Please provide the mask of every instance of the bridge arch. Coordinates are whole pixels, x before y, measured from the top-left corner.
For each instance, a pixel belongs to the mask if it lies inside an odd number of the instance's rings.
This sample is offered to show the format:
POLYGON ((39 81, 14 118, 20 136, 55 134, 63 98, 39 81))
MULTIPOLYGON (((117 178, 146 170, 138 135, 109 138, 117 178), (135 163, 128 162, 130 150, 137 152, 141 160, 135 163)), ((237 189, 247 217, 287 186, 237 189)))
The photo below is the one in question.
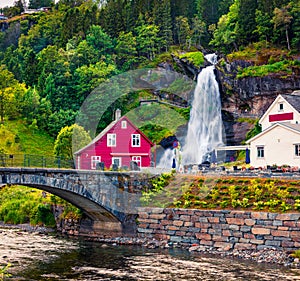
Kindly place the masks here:
POLYGON ((93 231, 100 232, 130 233, 134 231, 137 213, 136 208, 139 207, 139 202, 142 186, 149 184, 149 176, 138 172, 128 173, 105 172, 99 171, 85 171, 71 170, 51 169, 29 168, 0 168, 0 185, 6 184, 21 185, 40 189, 60 197, 69 202, 83 211, 87 217, 93 221, 93 231))

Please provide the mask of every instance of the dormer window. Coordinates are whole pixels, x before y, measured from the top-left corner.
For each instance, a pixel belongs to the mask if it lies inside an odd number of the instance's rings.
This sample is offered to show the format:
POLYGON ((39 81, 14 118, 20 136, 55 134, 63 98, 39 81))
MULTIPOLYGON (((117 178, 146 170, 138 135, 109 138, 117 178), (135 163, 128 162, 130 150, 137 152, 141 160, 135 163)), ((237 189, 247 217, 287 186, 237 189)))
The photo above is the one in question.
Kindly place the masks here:
POLYGON ((283 103, 279 103, 279 111, 283 111, 284 106, 283 103))

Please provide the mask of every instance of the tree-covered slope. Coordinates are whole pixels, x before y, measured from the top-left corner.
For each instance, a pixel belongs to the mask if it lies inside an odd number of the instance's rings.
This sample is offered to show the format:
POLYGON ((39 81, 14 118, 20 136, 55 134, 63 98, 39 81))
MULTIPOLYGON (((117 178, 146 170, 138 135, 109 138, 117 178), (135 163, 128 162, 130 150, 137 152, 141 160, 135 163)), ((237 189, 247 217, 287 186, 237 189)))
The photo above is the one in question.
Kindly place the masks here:
MULTIPOLYGON (((290 75, 292 71, 298 68, 299 53, 300 11, 299 1, 255 0, 153 0, 130 0, 85 1, 61 0, 55 4, 51 1, 30 0, 29 7, 38 8, 46 5, 52 7, 48 12, 39 11, 33 14, 21 14, 23 7, 21 2, 17 1, 14 7, 4 8, 2 12, 9 17, 9 21, 1 21, 0 46, 0 121, 5 124, 9 120, 23 120, 26 124, 45 131, 55 139, 62 128, 74 124, 76 117, 83 102, 94 89, 112 77, 135 69, 160 66, 182 71, 177 61, 184 59, 198 69, 202 66, 203 55, 196 57, 197 51, 210 49, 228 54, 234 51, 241 51, 252 43, 261 42, 266 45, 265 52, 271 52, 275 49, 284 51, 281 56, 271 56, 264 62, 248 64, 238 68, 232 77, 236 79, 278 71, 284 71, 282 77, 290 75), (193 55, 184 57, 183 54, 192 51, 193 55)), ((129 97, 123 97, 111 103, 98 126, 99 131, 110 123, 113 117, 112 111, 120 107, 124 113, 139 105, 140 95, 131 92, 129 97)), ((114 85, 113 91, 118 91, 118 85, 114 85)), ((241 60, 248 61, 247 54, 241 60)))

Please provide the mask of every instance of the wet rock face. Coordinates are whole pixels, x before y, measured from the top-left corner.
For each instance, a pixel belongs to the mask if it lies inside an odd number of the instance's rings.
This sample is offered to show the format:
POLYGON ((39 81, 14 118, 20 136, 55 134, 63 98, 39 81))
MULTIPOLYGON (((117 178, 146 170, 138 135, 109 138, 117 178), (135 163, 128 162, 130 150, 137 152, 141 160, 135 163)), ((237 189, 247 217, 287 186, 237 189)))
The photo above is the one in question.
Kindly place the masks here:
MULTIPOLYGON (((237 79, 236 76, 238 69, 248 67, 254 64, 246 61, 236 61, 229 63, 223 61, 216 66, 216 75, 219 82, 222 99, 223 108, 231 113, 233 108, 236 110, 243 110, 248 109, 247 113, 249 113, 260 116, 265 111, 265 107, 271 103, 278 94, 286 93, 290 93, 300 88, 300 75, 295 71, 292 75, 284 76, 280 73, 262 77, 246 77, 241 79, 237 79)), ((244 112, 240 112, 241 115, 244 112)))
MULTIPOLYGON (((253 124, 241 119, 259 119, 264 113, 274 100, 278 94, 289 93, 300 89, 300 73, 296 68, 292 75, 284 77, 282 73, 269 75, 264 77, 248 77, 241 79, 236 78, 239 69, 248 67, 254 65, 251 61, 237 60, 229 63, 225 60, 221 60, 216 66, 215 73, 220 88, 222 103, 222 118, 226 137, 224 142, 228 145, 239 145, 245 138, 247 132, 253 128, 253 124)), ((201 70, 193 65, 185 59, 180 59, 174 56, 173 60, 179 72, 183 73, 190 78, 195 80, 198 74, 201 70)), ((168 69, 168 64, 159 66, 168 69)), ((206 62, 204 67, 210 63, 206 62)))
POLYGON ((282 74, 274 74, 263 77, 248 77, 240 79, 235 78, 239 68, 245 68, 254 65, 250 62, 238 60, 230 63, 223 61, 217 65, 215 72, 220 88, 222 101, 223 119, 226 135, 227 144, 234 145, 240 144, 241 141, 245 139, 246 133, 254 126, 246 122, 239 122, 239 119, 244 118, 259 119, 274 100, 278 94, 286 93, 290 93, 296 90, 300 89, 300 75, 295 71, 293 74, 286 77, 282 77, 282 74))

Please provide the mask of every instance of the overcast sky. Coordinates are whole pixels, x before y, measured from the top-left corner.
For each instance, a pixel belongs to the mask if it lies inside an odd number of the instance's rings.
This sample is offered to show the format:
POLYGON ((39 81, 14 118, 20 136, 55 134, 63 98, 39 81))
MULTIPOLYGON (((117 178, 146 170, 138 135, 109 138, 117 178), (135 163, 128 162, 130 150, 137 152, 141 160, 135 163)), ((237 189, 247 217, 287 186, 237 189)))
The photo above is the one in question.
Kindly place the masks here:
POLYGON ((13 5, 15 1, 16 0, 0 0, 0 8, 2 8, 8 6, 13 6, 13 5))

